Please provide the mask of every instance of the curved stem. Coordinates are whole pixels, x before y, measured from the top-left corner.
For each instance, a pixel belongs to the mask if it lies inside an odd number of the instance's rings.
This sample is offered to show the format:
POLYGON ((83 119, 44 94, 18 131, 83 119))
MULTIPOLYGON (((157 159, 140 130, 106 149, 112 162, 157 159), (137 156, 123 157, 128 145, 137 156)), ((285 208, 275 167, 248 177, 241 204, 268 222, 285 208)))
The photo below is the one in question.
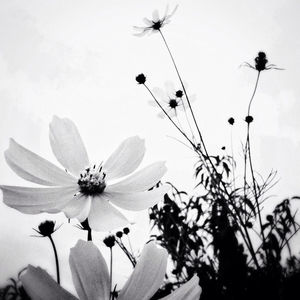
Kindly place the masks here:
POLYGON ((59 264, 57 252, 55 244, 50 234, 49 236, 48 236, 51 242, 53 249, 55 257, 56 268, 57 278, 57 283, 60 284, 60 277, 59 264))
POLYGON ((250 115, 250 111, 251 105, 257 90, 259 80, 260 76, 260 71, 258 71, 258 73, 255 85, 252 96, 251 97, 248 107, 247 115, 249 116, 250 115))
POLYGON ((182 87, 187 100, 187 102, 191 112, 193 120, 196 126, 199 136, 204 148, 205 148, 205 146, 203 142, 202 134, 201 133, 197 122, 192 108, 190 103, 188 95, 186 91, 185 86, 181 77, 177 66, 173 56, 166 40, 160 29, 159 32, 163 40, 168 52, 170 56, 176 72, 182 87))

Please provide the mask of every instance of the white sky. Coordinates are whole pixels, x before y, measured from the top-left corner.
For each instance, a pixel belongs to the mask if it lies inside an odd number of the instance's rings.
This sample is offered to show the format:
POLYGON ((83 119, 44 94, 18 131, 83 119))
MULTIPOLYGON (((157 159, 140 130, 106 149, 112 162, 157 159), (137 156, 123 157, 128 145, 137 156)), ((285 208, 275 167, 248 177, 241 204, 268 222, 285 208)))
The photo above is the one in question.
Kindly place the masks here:
MULTIPOLYGON (((266 52, 270 62, 287 70, 263 72, 256 97, 252 107, 254 122, 252 127, 254 162, 256 170, 265 175, 272 169, 277 169, 279 182, 273 190, 272 206, 280 199, 300 193, 299 183, 300 163, 298 156, 300 148, 300 100, 300 68, 299 17, 300 1, 253 1, 223 0, 203 1, 150 1, 142 0, 120 1, 38 0, 30 1, 0 0, 0 153, 5 152, 10 136, 26 147, 55 163, 48 140, 48 125, 53 115, 71 118, 78 126, 91 158, 100 161, 106 158, 123 139, 132 135, 138 135, 146 139, 147 152, 143 165, 158 160, 167 160, 168 170, 164 180, 174 182, 179 188, 191 190, 193 186, 193 154, 180 144, 167 136, 179 137, 166 120, 156 118, 157 111, 148 105, 149 96, 143 88, 137 85, 134 79, 138 73, 145 72, 150 86, 162 86, 168 79, 178 84, 172 65, 158 34, 140 38, 133 36, 132 25, 142 25, 142 17, 151 17, 152 11, 157 8, 163 12, 167 3, 172 7, 179 3, 178 10, 164 31, 184 79, 188 82, 190 93, 196 93, 197 97, 194 108, 210 152, 215 155, 223 145, 230 147, 230 128, 226 120, 232 116, 236 119, 233 134, 235 154, 238 158, 242 152, 241 146, 245 133, 244 119, 256 76, 254 70, 238 67, 245 61, 251 62, 260 49, 266 52)), ((52 253, 47 240, 29 237, 33 229, 46 217, 24 215, 0 203, 0 286, 10 276, 15 276, 20 268, 28 264, 40 265, 53 274, 52 253)), ((69 249, 83 233, 66 224, 55 235, 64 268, 62 283, 72 290, 66 265, 69 249)), ((0 174, 1 184, 30 185, 10 171, 1 153, 0 158, 0 174)), ((131 216, 137 223, 134 230, 145 239, 135 240, 135 247, 139 248, 147 238, 148 231, 146 213, 131 216)), ((65 219, 58 215, 53 217, 59 223, 65 219)))

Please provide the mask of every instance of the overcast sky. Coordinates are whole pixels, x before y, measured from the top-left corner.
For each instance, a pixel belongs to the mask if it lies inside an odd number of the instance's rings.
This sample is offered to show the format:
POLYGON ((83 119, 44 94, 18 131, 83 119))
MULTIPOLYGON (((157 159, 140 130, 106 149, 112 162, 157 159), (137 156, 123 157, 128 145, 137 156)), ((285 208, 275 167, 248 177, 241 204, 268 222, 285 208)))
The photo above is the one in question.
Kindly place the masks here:
MULTIPOLYGON (((298 0, 249 1, 229 0, 198 1, 150 1, 142 0, 120 1, 39 0, 30 1, 0 0, 0 184, 31 185, 15 175, 8 167, 2 154, 7 149, 10 136, 26 147, 55 163, 48 139, 48 125, 54 115, 71 118, 77 125, 92 159, 99 162, 106 158, 124 138, 137 134, 146 140, 147 152, 143 165, 158 160, 167 160, 168 172, 163 179, 175 183, 178 188, 193 191, 193 164, 196 160, 193 153, 169 136, 179 137, 168 121, 157 118, 158 110, 148 105, 149 96, 143 87, 137 85, 134 79, 138 73, 145 73, 150 87, 163 86, 165 81, 170 80, 179 85, 169 58, 159 35, 155 34, 142 38, 134 37, 132 25, 142 25, 142 17, 151 17, 152 11, 156 8, 163 12, 168 2, 172 8, 179 3, 179 8, 169 24, 163 30, 176 59, 183 78, 188 84, 190 92, 197 95, 194 108, 210 153, 219 154, 222 146, 230 147, 231 128, 226 121, 232 116, 237 120, 232 131, 234 151, 237 159, 242 155, 241 143, 245 135, 245 116, 257 74, 249 68, 238 68, 245 61, 252 62, 258 51, 266 51, 270 63, 276 64, 286 70, 263 72, 252 108, 254 118, 252 147, 255 169, 265 176, 271 169, 278 170, 279 183, 273 188, 270 207, 284 197, 300 194, 299 178, 300 172, 300 135, 300 87, 299 83, 300 73, 300 21, 299 16, 300 4, 298 0)), ((23 215, 0 202, 0 286, 10 276, 15 276, 20 269, 28 264, 40 265, 51 273, 55 274, 51 249, 47 240, 29 237, 33 230, 47 215, 37 216, 23 215)), ((61 282, 72 291, 72 286, 66 264, 69 250, 80 236, 85 238, 84 234, 66 223, 55 235, 64 271, 61 282)), ((147 238, 148 230, 146 212, 129 216, 138 223, 133 227, 143 239, 133 242, 137 250, 147 238)), ((65 221, 62 215, 51 215, 59 224, 65 221)), ((124 274, 131 268, 124 266, 124 274)), ((103 249, 99 238, 98 245, 103 249)))

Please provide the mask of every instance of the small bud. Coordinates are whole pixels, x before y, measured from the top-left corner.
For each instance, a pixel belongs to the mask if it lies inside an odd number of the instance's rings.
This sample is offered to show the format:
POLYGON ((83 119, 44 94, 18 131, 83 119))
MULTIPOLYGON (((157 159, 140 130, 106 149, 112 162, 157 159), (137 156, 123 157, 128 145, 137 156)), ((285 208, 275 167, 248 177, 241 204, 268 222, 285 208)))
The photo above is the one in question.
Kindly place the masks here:
POLYGON ((144 84, 146 82, 146 78, 144 74, 140 73, 142 74, 140 74, 137 76, 136 77, 136 81, 140 84, 144 84))
POLYGON ((150 213, 149 216, 150 220, 155 220, 156 218, 154 213, 150 213))
POLYGON ((128 235, 130 231, 128 227, 124 227, 126 228, 123 228, 123 233, 127 235, 127 233, 128 235))
POLYGON ((268 222, 273 223, 274 219, 272 215, 267 215, 266 218, 268 222))
POLYGON ((228 120, 228 123, 231 125, 233 125, 235 121, 234 118, 230 117, 228 120))
POLYGON ((111 235, 107 236, 107 237, 103 239, 104 244, 108 247, 111 248, 115 245, 115 237, 114 235, 111 235))
POLYGON ((225 150, 227 148, 224 146, 220 149, 225 150))
POLYGON ((183 97, 183 91, 181 90, 176 91, 176 95, 175 93, 176 97, 181 98, 183 97))
POLYGON ((247 116, 246 116, 245 120, 248 124, 252 122, 253 122, 253 117, 249 115, 247 116))
POLYGON ((117 233, 116 231, 116 235, 118 238, 122 238, 123 234, 123 232, 122 231, 118 231, 117 233))
POLYGON ((247 229, 248 228, 252 228, 253 226, 253 224, 251 222, 247 221, 246 224, 247 229))

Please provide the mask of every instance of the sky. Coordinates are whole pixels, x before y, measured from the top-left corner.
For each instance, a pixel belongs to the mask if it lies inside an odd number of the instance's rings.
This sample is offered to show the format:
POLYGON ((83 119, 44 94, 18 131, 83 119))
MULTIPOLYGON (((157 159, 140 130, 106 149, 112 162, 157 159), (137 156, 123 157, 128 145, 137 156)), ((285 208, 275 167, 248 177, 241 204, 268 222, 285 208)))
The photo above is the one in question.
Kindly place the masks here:
MULTIPOLYGON (((256 77, 256 72, 241 65, 246 61, 252 63, 258 51, 265 51, 270 62, 286 70, 282 71, 271 70, 262 72, 256 96, 253 102, 252 149, 255 169, 265 177, 271 170, 278 170, 278 182, 271 192, 272 197, 265 209, 270 211, 276 203, 284 198, 299 195, 300 163, 298 156, 300 148, 300 86, 298 82, 300 76, 299 1, 276 0, 272 1, 204 0, 159 1, 133 0, 128 1, 114 0, 109 1, 49 0, 6 1, 0 0, 0 184, 32 186, 12 172, 6 163, 2 154, 7 149, 9 138, 13 137, 20 144, 58 165, 52 153, 48 139, 48 125, 54 115, 71 118, 78 127, 91 159, 102 161, 127 137, 137 135, 145 139, 147 150, 142 166, 158 160, 166 160, 168 170, 163 180, 172 182, 180 189, 184 189, 192 193, 194 185, 193 168, 196 158, 193 153, 175 139, 181 138, 168 121, 157 118, 159 110, 147 104, 151 98, 145 89, 135 83, 135 76, 142 72, 146 75, 149 87, 163 87, 166 80, 180 86, 167 52, 159 35, 155 34, 140 38, 134 36, 133 25, 143 25, 142 19, 150 16, 154 9, 164 12, 166 5, 179 6, 171 21, 163 30, 183 78, 187 83, 189 92, 197 96, 193 105, 198 122, 210 153, 220 155, 222 145, 230 152, 231 140, 237 161, 241 160, 246 127, 244 120, 256 77), (227 122, 228 117, 235 117, 236 123, 232 128, 227 122)), ((0 286, 27 264, 40 265, 54 276, 55 272, 49 240, 30 237, 40 221, 50 217, 59 224, 66 222, 62 215, 24 215, 4 205, 0 197, 0 286)), ((85 234, 70 224, 64 224, 54 236, 63 268, 62 283, 72 292, 73 288, 67 264, 69 250, 79 238, 85 238, 85 234)), ((133 240, 133 245, 137 252, 149 236, 149 226, 146 212, 130 214, 133 233, 140 238, 133 240)), ((124 261, 114 268, 120 270, 119 282, 125 281, 130 266, 124 261)), ((96 243, 108 258, 108 253, 101 243, 102 234, 98 234, 96 243)))

